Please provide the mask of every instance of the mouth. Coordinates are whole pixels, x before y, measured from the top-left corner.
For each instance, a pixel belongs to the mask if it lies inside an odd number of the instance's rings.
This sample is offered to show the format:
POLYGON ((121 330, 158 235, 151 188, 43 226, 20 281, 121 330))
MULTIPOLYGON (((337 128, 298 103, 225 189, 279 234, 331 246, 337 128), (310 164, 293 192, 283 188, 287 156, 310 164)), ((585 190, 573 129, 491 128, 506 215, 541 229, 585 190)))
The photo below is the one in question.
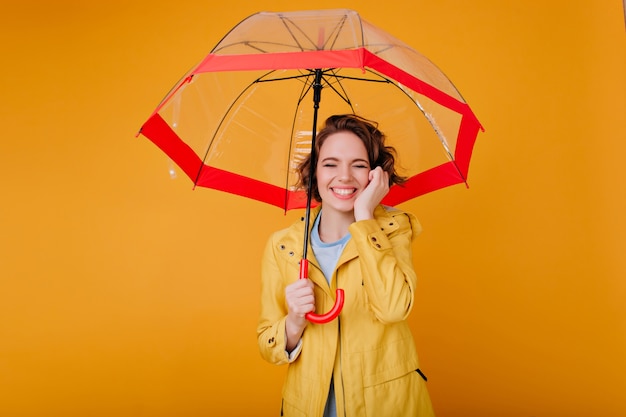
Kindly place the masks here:
POLYGON ((355 194, 356 192, 356 188, 332 188, 330 189, 334 192, 333 193, 340 197, 349 197, 355 194))

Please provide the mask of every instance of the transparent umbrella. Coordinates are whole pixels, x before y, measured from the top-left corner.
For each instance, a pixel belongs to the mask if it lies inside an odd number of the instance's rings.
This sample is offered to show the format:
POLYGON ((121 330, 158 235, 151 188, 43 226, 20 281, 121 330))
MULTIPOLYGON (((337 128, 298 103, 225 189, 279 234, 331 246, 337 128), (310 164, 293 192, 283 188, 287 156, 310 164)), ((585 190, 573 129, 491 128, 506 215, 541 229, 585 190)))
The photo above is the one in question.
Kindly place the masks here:
MULTIPOLYGON (((409 178, 402 186, 393 186, 382 203, 395 205, 435 190, 466 182, 474 141, 482 127, 472 111, 450 80, 428 59, 408 45, 366 21, 355 10, 337 9, 277 13, 263 12, 250 16, 231 29, 203 60, 193 67, 170 91, 139 131, 165 152, 197 186, 220 190, 264 202, 286 210, 305 208, 306 229, 301 266, 301 278, 307 278, 307 248, 310 209, 313 203, 310 190, 297 189, 298 178, 294 167, 313 150, 318 121, 335 114, 357 114, 377 122, 398 154, 398 173, 409 178)), ((326 322, 337 316, 343 302, 343 293, 339 288, 335 306, 328 314, 306 316, 313 322, 326 322)))

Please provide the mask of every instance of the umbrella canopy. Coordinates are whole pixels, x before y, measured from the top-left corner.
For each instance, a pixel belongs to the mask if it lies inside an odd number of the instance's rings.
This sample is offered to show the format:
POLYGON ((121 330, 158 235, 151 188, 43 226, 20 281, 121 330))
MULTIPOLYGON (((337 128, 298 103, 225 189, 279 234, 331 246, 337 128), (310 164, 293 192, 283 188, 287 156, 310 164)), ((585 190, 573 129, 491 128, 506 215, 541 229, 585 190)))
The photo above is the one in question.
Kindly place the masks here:
MULTIPOLYGON (((229 192, 271 204, 286 210, 306 207, 306 224, 299 278, 308 278, 307 256, 311 191, 296 188, 299 179, 295 169, 314 147, 318 116, 324 119, 331 115, 352 113, 376 121, 398 153, 397 172, 410 179, 401 186, 393 186, 382 203, 394 205, 431 191, 466 181, 473 145, 481 126, 471 110, 448 78, 428 59, 404 43, 364 20, 354 10, 338 9, 279 13, 262 12, 252 15, 233 28, 208 55, 176 84, 139 131, 156 144, 191 178, 195 185, 229 192)), ((330 321, 340 313, 343 302, 343 291, 338 288, 335 306, 324 315, 307 314, 309 320, 318 323, 330 321)))
POLYGON ((398 172, 410 180, 401 187, 395 185, 382 203, 393 205, 443 187, 466 182, 473 145, 481 126, 471 110, 449 79, 429 60, 409 46, 361 18, 356 11, 340 9, 278 13, 261 12, 248 17, 232 29, 207 56, 177 83, 139 131, 163 150, 197 185, 241 195, 288 210, 306 207, 305 191, 294 188, 298 179, 293 168, 310 152, 314 121, 313 88, 316 69, 322 71, 322 90, 319 111, 320 121, 333 114, 355 113, 377 122, 398 152, 398 172))

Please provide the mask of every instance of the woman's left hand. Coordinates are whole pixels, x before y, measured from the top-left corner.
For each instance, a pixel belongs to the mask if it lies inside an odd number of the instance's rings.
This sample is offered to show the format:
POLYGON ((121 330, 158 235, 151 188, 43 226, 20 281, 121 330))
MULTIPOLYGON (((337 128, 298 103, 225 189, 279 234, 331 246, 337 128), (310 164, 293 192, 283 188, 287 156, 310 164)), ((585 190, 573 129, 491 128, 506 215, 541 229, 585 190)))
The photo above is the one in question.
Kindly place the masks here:
POLYGON ((355 221, 372 219, 374 210, 380 203, 387 194, 389 190, 389 174, 380 167, 377 167, 369 172, 369 184, 360 194, 355 200, 354 209, 355 221))

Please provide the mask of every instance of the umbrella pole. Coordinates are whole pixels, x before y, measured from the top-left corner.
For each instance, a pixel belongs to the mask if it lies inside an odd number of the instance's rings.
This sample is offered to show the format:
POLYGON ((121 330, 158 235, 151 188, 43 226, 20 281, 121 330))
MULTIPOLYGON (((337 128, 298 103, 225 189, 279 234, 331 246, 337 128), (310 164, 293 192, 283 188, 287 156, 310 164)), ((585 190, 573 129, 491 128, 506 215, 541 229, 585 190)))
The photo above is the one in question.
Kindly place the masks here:
POLYGON ((312 201, 313 177, 315 173, 317 155, 315 149, 317 124, 319 105, 321 98, 321 94, 322 86, 321 82, 322 76, 322 69, 315 69, 315 78, 313 84, 313 121, 311 141, 309 180, 307 186, 307 196, 305 214, 305 230, 303 250, 303 260, 307 259, 310 224, 310 214, 312 201))
MULTIPOLYGON (((310 223, 310 214, 311 208, 313 183, 312 179, 315 172, 317 162, 316 160, 317 156, 315 150, 318 110, 321 99, 322 83, 322 69, 315 69, 315 77, 313 85, 313 99, 314 103, 313 120, 311 143, 310 164, 309 180, 307 186, 307 197, 305 213, 305 225, 303 251, 303 256, 300 263, 300 279, 308 279, 308 259, 307 259, 310 223)), ((328 323, 337 317, 343 308, 344 300, 344 291, 341 289, 336 289, 336 298, 334 306, 327 313, 319 315, 312 313, 307 313, 306 317, 310 322, 319 324, 328 323)))

